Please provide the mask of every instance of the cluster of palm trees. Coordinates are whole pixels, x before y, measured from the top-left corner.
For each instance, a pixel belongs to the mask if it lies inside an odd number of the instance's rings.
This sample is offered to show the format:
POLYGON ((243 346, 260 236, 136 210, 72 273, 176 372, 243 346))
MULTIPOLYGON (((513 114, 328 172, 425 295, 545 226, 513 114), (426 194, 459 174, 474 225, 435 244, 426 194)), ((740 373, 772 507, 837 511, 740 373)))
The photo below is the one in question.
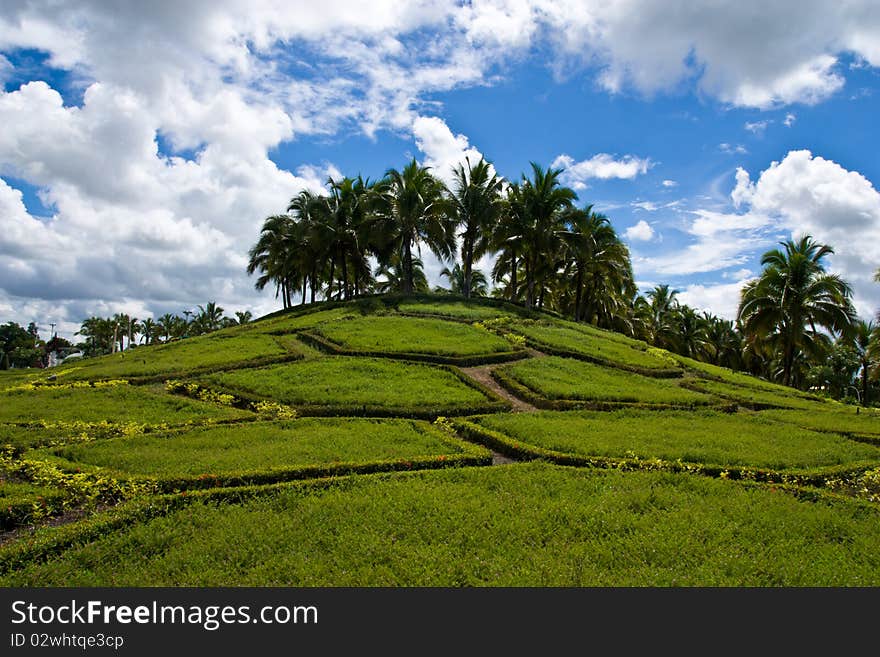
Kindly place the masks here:
POLYGON ((482 159, 477 162, 465 161, 453 169, 452 184, 447 186, 414 159, 401 170, 389 169, 383 178, 374 182, 361 178, 328 179, 326 195, 303 191, 292 199, 285 214, 270 216, 264 221, 258 241, 249 251, 248 274, 257 274, 256 289, 273 285, 285 308, 292 306, 297 295, 301 303, 345 299, 372 292, 426 292, 429 288, 421 260, 423 247, 450 264, 457 252, 460 260, 440 274, 449 279, 451 290, 467 298, 488 294, 487 275, 474 266, 486 253, 498 254, 492 277, 494 294, 528 307, 553 309, 602 326, 614 327, 636 293, 628 250, 606 217, 589 206, 577 208, 575 191, 560 184, 561 170, 531 164, 531 175, 513 183, 498 176, 491 164, 482 159))
POLYGON ((248 275, 257 274, 256 289, 273 285, 284 306, 321 300, 347 300, 362 294, 396 292, 405 294, 430 291, 421 258, 423 247, 450 264, 441 271, 451 288, 433 288, 469 297, 490 294, 531 309, 552 310, 578 321, 616 330, 686 356, 755 374, 789 385, 832 390, 839 398, 851 394, 854 385, 843 380, 854 367, 861 378, 857 397, 868 400, 870 380, 877 377, 880 335, 873 323, 860 322, 852 307, 850 286, 837 276, 826 273, 822 261, 833 250, 807 236, 763 255, 763 273, 745 286, 736 322, 682 305, 669 285, 659 285, 642 296, 635 286, 629 252, 607 217, 588 205, 578 208, 576 192, 560 183, 561 170, 531 164, 531 173, 511 182, 498 176, 489 162, 467 160, 455 167, 448 187, 414 159, 401 170, 389 169, 379 181, 357 178, 328 179, 326 193, 301 192, 291 200, 286 213, 265 218, 259 238, 249 252, 248 275), (489 253, 495 254, 491 293, 487 275, 474 265, 489 253), (836 385, 821 373, 831 370, 837 378, 836 385))
POLYGON ((83 336, 84 341, 77 345, 86 356, 100 355, 123 350, 139 344, 146 345, 163 343, 203 334, 224 328, 250 322, 253 318, 251 311, 239 311, 235 313, 235 318, 224 316, 224 309, 212 301, 204 305, 198 305, 198 311, 185 310, 183 316, 167 313, 155 319, 151 318, 140 320, 127 314, 119 313, 111 317, 89 317, 83 321, 77 335, 83 336))

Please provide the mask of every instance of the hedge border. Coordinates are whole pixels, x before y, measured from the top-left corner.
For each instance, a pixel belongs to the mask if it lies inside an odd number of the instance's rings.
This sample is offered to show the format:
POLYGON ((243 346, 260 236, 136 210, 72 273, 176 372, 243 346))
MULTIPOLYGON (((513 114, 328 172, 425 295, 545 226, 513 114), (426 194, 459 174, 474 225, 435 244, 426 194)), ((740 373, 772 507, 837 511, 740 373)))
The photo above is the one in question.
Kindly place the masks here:
POLYGON ((38 518, 55 516, 70 508, 72 499, 66 492, 59 490, 49 495, 40 495, 30 499, 26 499, 10 504, 0 505, 0 532, 10 531, 38 518), (42 511, 35 516, 35 506, 42 511))
POLYGON ((700 393, 714 396, 726 400, 739 407, 754 411, 769 410, 806 410, 788 406, 782 406, 771 402, 751 401, 740 399, 730 395, 706 390, 699 387, 699 379, 686 379, 679 384, 683 387, 700 393))
POLYGON ((503 433, 482 427, 472 421, 456 419, 452 421, 457 431, 466 438, 512 458, 520 460, 544 460, 560 465, 629 471, 659 471, 694 474, 725 479, 753 481, 761 483, 786 484, 823 488, 829 478, 860 474, 867 470, 876 468, 877 464, 867 462, 809 470, 780 471, 757 467, 692 463, 659 459, 622 458, 577 455, 551 450, 517 440, 503 433))
POLYGON ((298 337, 311 346, 330 354, 355 357, 368 357, 401 360, 463 367, 467 367, 513 361, 528 357, 529 353, 525 350, 516 350, 468 356, 447 356, 406 352, 367 351, 349 349, 332 341, 320 334, 304 328, 297 333, 298 337))
POLYGON ((541 409, 562 411, 567 410, 590 410, 605 411, 628 408, 655 410, 691 410, 714 409, 726 412, 732 412, 736 408, 729 405, 714 404, 710 401, 704 404, 677 404, 604 400, 590 400, 550 399, 531 389, 502 368, 497 368, 490 373, 494 380, 503 388, 513 395, 524 400, 541 409))

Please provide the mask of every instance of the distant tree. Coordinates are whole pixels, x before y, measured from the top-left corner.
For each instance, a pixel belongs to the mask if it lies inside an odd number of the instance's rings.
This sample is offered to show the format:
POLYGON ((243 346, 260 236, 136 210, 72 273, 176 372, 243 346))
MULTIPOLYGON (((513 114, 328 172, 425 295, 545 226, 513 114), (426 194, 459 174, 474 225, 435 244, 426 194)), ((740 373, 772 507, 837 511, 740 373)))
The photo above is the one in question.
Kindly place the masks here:
POLYGON ((380 265, 400 269, 403 294, 409 294, 416 290, 415 271, 415 261, 419 258, 412 252, 424 244, 442 260, 448 260, 452 256, 455 245, 454 223, 442 183, 432 175, 428 167, 421 167, 414 158, 403 170, 389 169, 384 178, 374 187, 374 215, 377 233, 384 236, 383 242, 375 244, 380 265))
POLYGON ((246 324, 252 321, 253 317, 252 312, 249 310, 245 311, 235 311, 236 318, 236 322, 241 325, 242 324, 246 324))
POLYGON ((815 357, 828 350, 829 338, 820 328, 839 335, 850 327, 857 318, 851 302, 852 289, 840 276, 826 273, 821 260, 835 251, 829 246, 815 242, 809 234, 798 240, 782 242, 783 249, 775 249, 764 253, 761 263, 764 268, 760 277, 746 284, 742 290, 739 317, 748 340, 764 342, 771 347, 781 363, 781 380, 786 385, 791 385, 795 371, 795 362, 801 355, 806 358, 815 357))
MULTIPOLYGON (((457 262, 452 268, 444 267, 440 273, 440 277, 446 277, 450 283, 450 291, 454 293, 464 295, 464 290, 467 283, 464 269, 457 262)), ((470 285, 471 296, 480 297, 485 297, 488 292, 488 281, 484 273, 479 270, 471 270, 470 285)))
POLYGON ((159 328, 155 321, 151 318, 146 318, 140 323, 138 332, 142 335, 143 339, 145 345, 149 345, 156 341, 159 328))

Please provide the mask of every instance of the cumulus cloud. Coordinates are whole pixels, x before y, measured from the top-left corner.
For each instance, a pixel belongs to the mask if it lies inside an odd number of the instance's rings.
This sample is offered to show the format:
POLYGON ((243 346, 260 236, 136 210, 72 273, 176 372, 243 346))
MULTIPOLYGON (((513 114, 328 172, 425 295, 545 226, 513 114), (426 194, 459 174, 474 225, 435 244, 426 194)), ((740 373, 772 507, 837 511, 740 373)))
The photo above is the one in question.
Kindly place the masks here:
MULTIPOLYGON (((262 217, 278 211, 298 189, 319 187, 327 175, 338 175, 330 162, 281 171, 268 156, 273 149, 304 134, 341 135, 353 130, 372 136, 385 129, 415 138, 427 161, 443 171, 459 157, 479 151, 437 117, 433 93, 492 83, 537 48, 546 49, 558 75, 584 73, 612 93, 632 90, 645 95, 693 90, 726 104, 762 108, 822 101, 843 86, 839 55, 847 52, 867 66, 880 66, 880 19, 871 0, 858 0, 836 8, 820 0, 768 4, 759 23, 749 6, 733 3, 704 7, 685 1, 634 0, 622 3, 532 0, 428 1, 375 0, 368 11, 353 11, 347 0, 327 0, 318 7, 306 0, 225 0, 179 3, 125 3, 108 12, 102 0, 6 2, 0 10, 0 53, 26 48, 47 53, 47 65, 71 73, 83 94, 73 107, 64 90, 36 80, 0 95, 0 166, 3 233, 0 237, 0 308, 26 306, 25 300, 42 299, 82 314, 146 300, 143 309, 172 309, 216 296, 226 306, 273 303, 255 295, 242 272, 244 253, 256 237, 262 217), (12 176, 39 187, 54 215, 46 220, 29 215, 8 180, 12 176), (33 255, 35 235, 46 248, 33 255)), ((619 158, 604 153, 582 161, 560 154, 572 186, 584 188, 591 179, 634 179, 653 164, 632 154, 619 158)), ((742 201, 761 213, 761 181, 743 183, 742 201)), ((0 54, 0 79, 10 80, 12 60, 0 54)))
POLYGON ((653 164, 649 158, 641 158, 631 155, 626 155, 621 158, 616 158, 608 153, 600 153, 589 159, 578 161, 566 154, 562 154, 556 157, 550 165, 554 168, 562 168, 563 172, 560 177, 561 181, 579 190, 587 187, 587 181, 594 179, 625 179, 629 180, 646 173, 653 164))
POLYGON ((467 137, 462 134, 454 135, 445 122, 437 117, 420 117, 413 122, 412 130, 416 143, 417 148, 425 154, 424 165, 430 167, 436 175, 448 185, 452 185, 452 173, 454 168, 461 164, 465 164, 466 160, 475 165, 483 156, 481 152, 470 145, 467 137))
POLYGON ((653 239, 655 235, 655 231, 649 223, 644 220, 641 220, 634 225, 627 228, 624 234, 627 239, 637 241, 649 241, 653 239))
POLYGON ((783 124, 787 127, 791 127, 796 121, 796 116, 794 113, 788 112, 783 120, 783 124))
POLYGON ((761 120, 759 121, 749 122, 745 122, 744 129, 758 136, 762 136, 768 126, 772 121, 768 120, 761 120))
POLYGON ((677 186, 678 185, 677 181, 668 179, 664 179, 661 183, 663 187, 668 188, 672 188, 677 186))

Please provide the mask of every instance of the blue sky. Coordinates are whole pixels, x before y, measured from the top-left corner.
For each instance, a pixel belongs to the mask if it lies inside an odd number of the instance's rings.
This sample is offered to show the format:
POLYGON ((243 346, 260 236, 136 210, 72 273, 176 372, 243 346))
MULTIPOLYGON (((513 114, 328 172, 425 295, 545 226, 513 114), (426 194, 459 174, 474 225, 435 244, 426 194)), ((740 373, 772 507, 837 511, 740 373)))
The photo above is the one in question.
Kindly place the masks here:
MULTIPOLYGON (((529 0, 372 3, 368 14, 341 0, 321 4, 226 1, 184 3, 119 3, 110 14, 102 3, 5 3, 0 10, 0 255, 0 321, 55 323, 69 337, 85 316, 125 311, 142 318, 216 301, 230 313, 247 308, 260 315, 280 306, 269 290, 258 294, 244 271, 245 254, 266 215, 279 212, 301 188, 319 189, 329 175, 379 176, 415 157, 444 177, 463 156, 485 156, 505 178, 517 179, 533 162, 561 167, 583 203, 605 213, 630 246, 639 285, 670 284, 693 306, 731 317, 741 285, 760 271, 760 255, 780 240, 806 232, 836 248, 828 266, 852 282, 857 308, 866 319, 880 307, 880 287, 870 279, 880 262, 880 145, 875 124, 880 111, 880 19, 871 2, 853 2, 840 9, 823 2, 783 2, 761 7, 634 0, 606 3, 529 0)), ((436 285, 442 263, 426 257, 428 277, 436 285)))

